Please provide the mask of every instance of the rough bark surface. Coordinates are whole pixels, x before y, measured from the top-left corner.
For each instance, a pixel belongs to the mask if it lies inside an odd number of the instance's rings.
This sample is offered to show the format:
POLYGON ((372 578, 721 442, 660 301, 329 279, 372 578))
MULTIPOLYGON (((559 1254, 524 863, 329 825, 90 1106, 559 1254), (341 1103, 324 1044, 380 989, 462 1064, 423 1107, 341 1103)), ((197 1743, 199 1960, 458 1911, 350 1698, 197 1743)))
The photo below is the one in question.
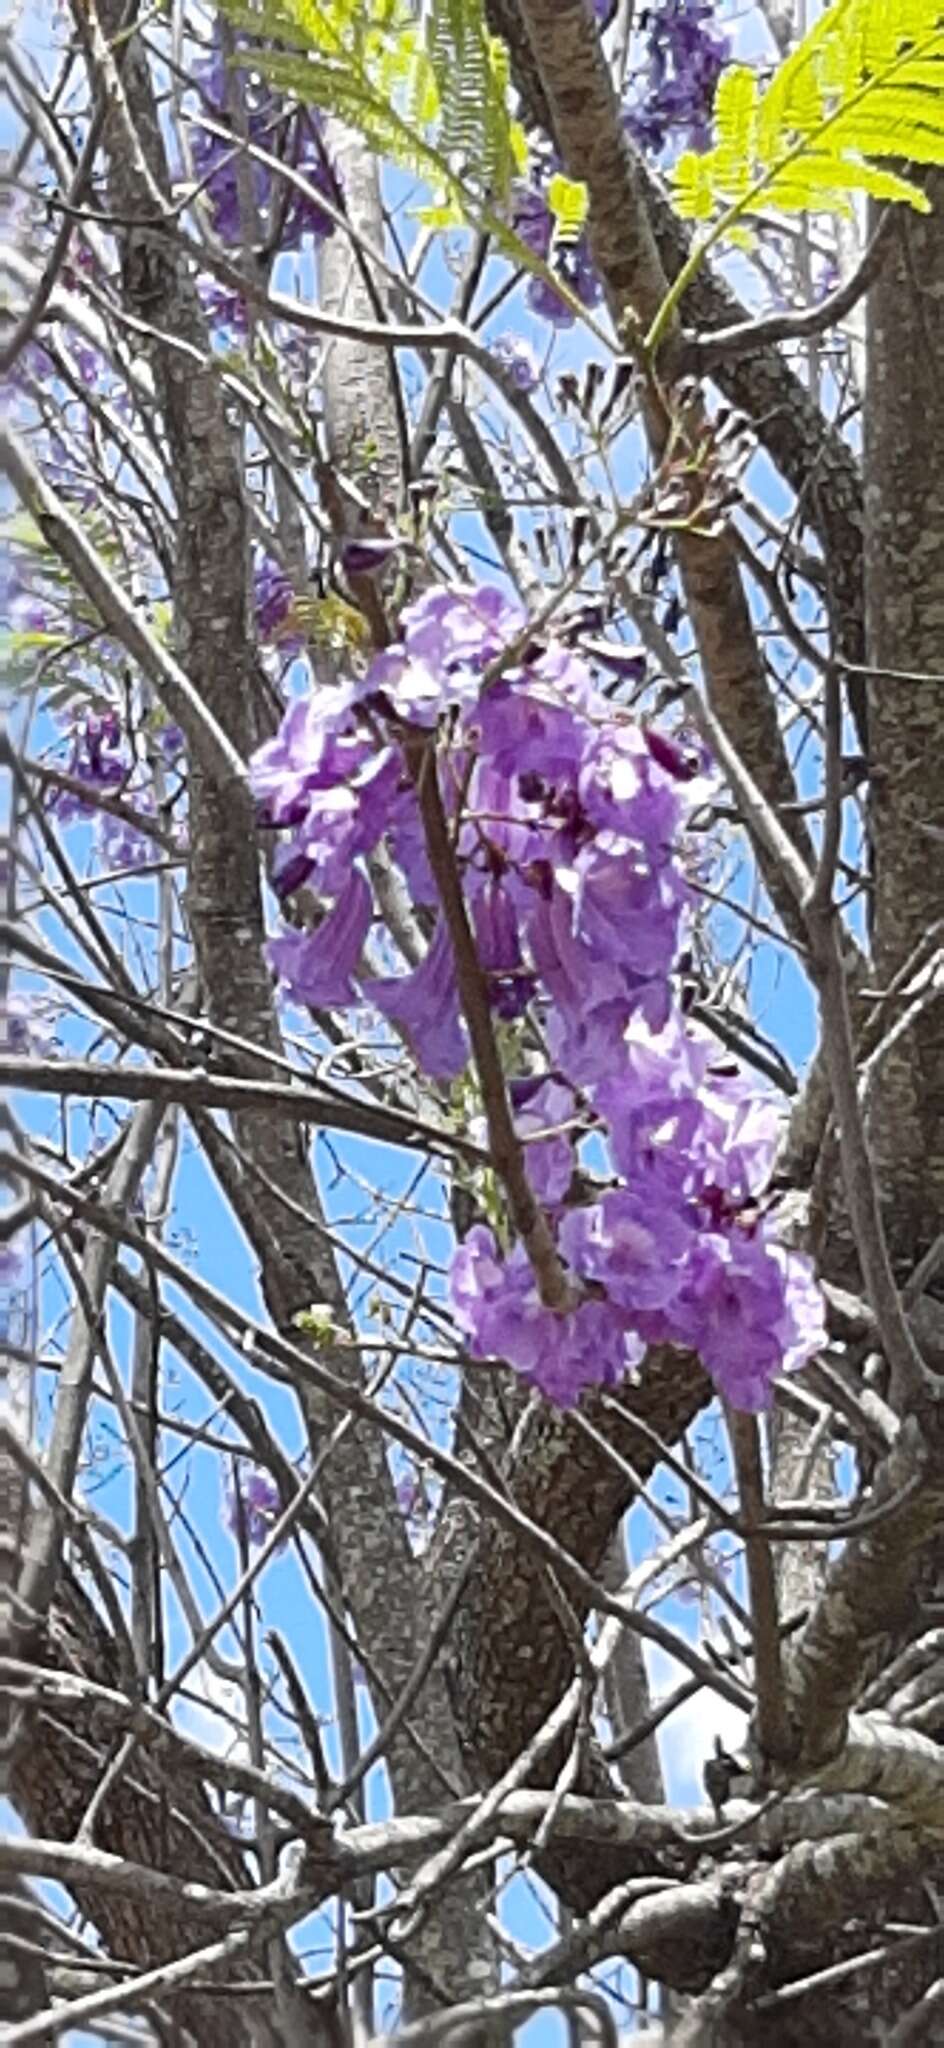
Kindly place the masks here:
MULTIPOLYGON (((199 1784, 170 1783, 161 1768, 139 1751, 104 1802, 93 1836, 94 1842, 129 1861, 221 1889, 245 1887, 248 1875, 241 1853, 214 1814, 199 1784)), ((25 1824, 38 1838, 69 1841, 79 1828, 114 1749, 95 1707, 60 1718, 44 1710, 41 1719, 31 1718, 27 1739, 19 1744, 13 1759, 10 1793, 25 1824)), ((143 1969, 191 1952, 202 1937, 185 1910, 155 1914, 153 1903, 90 1885, 75 1890, 79 1909, 97 1929, 109 1953, 143 1969)), ((74 1575, 67 1569, 61 1576, 40 1660, 114 1688, 121 1684, 120 1662, 110 1634, 74 1575)), ((267 2015, 270 1993, 251 2003, 188 1992, 172 2001, 174 2024, 187 2029, 201 2048, 268 2048, 280 2038, 270 2032, 267 2015)), ((246 1980, 263 1973, 256 1962, 230 1964, 229 1976, 246 1980)))
MULTIPOLYGON (((944 693, 939 678, 944 669, 944 245, 940 210, 944 184, 936 175, 931 186, 935 212, 898 219, 886 267, 869 297, 869 373, 865 433, 868 659, 877 672, 869 684, 873 766, 870 815, 874 852, 874 949, 877 987, 885 986, 944 919, 944 693), (902 681, 889 670, 911 672, 928 680, 902 681)), ((888 1224, 898 1261, 906 1273, 934 1241, 944 1216, 944 1008, 938 991, 884 1059, 873 1095, 872 1130, 888 1224)))

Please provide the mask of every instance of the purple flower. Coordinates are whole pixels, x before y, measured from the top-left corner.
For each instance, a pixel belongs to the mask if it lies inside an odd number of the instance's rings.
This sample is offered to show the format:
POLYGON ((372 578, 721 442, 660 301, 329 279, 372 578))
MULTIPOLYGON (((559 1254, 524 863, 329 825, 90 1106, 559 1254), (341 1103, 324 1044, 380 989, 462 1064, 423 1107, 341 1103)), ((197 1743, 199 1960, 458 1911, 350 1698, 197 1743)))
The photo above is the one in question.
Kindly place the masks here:
POLYGON ((229 1530, 238 1537, 241 1523, 247 1543, 252 1547, 261 1547, 265 1542, 281 1508, 279 1492, 274 1482, 265 1474, 257 1470, 239 1474, 237 1495, 236 1484, 231 1484, 227 1492, 225 1521, 229 1530))
POLYGON ((401 787, 391 807, 389 825, 389 842, 393 857, 407 883, 413 903, 433 908, 437 900, 437 891, 428 859, 425 832, 414 787, 410 785, 401 787))
POLYGON ((532 186, 520 183, 514 187, 512 198, 511 227, 516 236, 539 258, 546 260, 550 251, 553 234, 553 216, 541 192, 532 186))
POLYGON ((512 333, 497 336, 489 345, 490 353, 495 361, 507 371, 513 384, 524 393, 531 393, 540 382, 541 368, 536 352, 524 338, 512 333))
POLYGON ((713 0, 665 0, 647 10, 648 58, 645 95, 623 115, 625 126, 639 147, 659 155, 674 134, 682 133, 694 149, 706 147, 710 139, 710 117, 718 79, 730 52, 726 39, 712 28, 713 0))
POLYGON ((699 750, 612 712, 572 646, 529 644, 524 615, 497 590, 431 589, 403 614, 401 642, 375 659, 363 680, 294 704, 250 769, 263 824, 287 834, 275 853, 276 888, 286 895, 311 880, 336 903, 317 933, 282 932, 268 955, 298 999, 330 1009, 368 999, 406 1036, 419 1066, 436 1079, 454 1078, 468 1057, 451 940, 441 910, 427 954, 414 972, 359 983, 372 896, 355 863, 384 836, 415 903, 438 908, 416 797, 403 752, 402 720, 431 726, 450 711, 435 758, 482 970, 497 1014, 514 1018, 533 1000, 550 1057, 549 1070, 510 1080, 511 1105, 535 1199, 545 1204, 577 1295, 563 1316, 546 1309, 522 1244, 503 1256, 489 1231, 473 1231, 452 1260, 450 1296, 474 1357, 503 1359, 551 1400, 568 1407, 588 1385, 613 1383, 640 1358, 645 1341, 672 1341, 696 1348, 727 1398, 743 1408, 762 1404, 774 1374, 806 1359, 822 1339, 822 1306, 808 1267, 777 1245, 770 1226, 756 1221, 779 1139, 779 1113, 680 1012, 672 979, 689 892, 677 845, 688 812, 700 802, 707 766, 699 750), (585 1113, 574 1089, 590 1098, 594 1144, 607 1146, 613 1179, 595 1203, 567 1208, 585 1113), (517 666, 483 687, 487 665, 514 646, 517 666))
POLYGON ((395 1489, 397 1504, 404 1518, 409 1519, 422 1514, 425 1507, 425 1495, 421 1481, 415 1471, 397 1481, 395 1489))
POLYGON ((377 575, 395 555, 401 551, 404 543, 396 538, 366 536, 345 541, 340 552, 340 564, 345 575, 349 578, 356 578, 377 575))
POLYGON ((305 820, 295 839, 296 848, 308 858, 311 877, 326 894, 334 894, 343 888, 353 861, 373 850, 396 812, 402 768, 401 756, 392 747, 352 768, 348 787, 319 789, 312 792, 305 820))
POLYGON ((677 951, 681 911, 688 899, 687 886, 675 867, 667 861, 656 872, 629 846, 618 842, 610 848, 593 844, 578 852, 572 868, 558 870, 558 887, 571 897, 574 937, 597 963, 609 962, 620 971, 627 994, 632 996, 648 982, 667 980, 677 951))
POLYGON ((400 811, 404 765, 397 749, 381 747, 358 720, 355 691, 341 687, 291 704, 275 737, 257 750, 250 763, 250 781, 263 827, 294 828, 293 842, 278 858, 277 888, 283 896, 312 878, 327 895, 342 889, 354 860, 371 850, 400 811))
POLYGON ((763 1192, 772 1170, 781 1135, 781 1115, 773 1098, 757 1091, 736 1069, 723 1074, 709 1072, 699 1100, 701 1122, 693 1152, 701 1165, 706 1187, 724 1192, 734 1206, 746 1204, 763 1192))
MULTIPOLYGON (((588 310, 602 299, 602 285, 594 268, 586 236, 582 235, 577 242, 559 247, 553 254, 552 267, 561 280, 588 310)), ((549 283, 541 277, 531 276, 526 292, 526 302, 531 310, 557 328, 567 328, 573 325, 576 317, 572 309, 549 283)))
POLYGON ((807 1262, 770 1241, 760 1225, 748 1230, 736 1225, 730 1231, 700 1234, 694 1247, 686 1287, 671 1308, 668 1319, 675 1339, 696 1349, 721 1392, 738 1410, 756 1411, 769 1405, 772 1380, 780 1371, 802 1365, 825 1341, 821 1296, 812 1283, 807 1262))
MULTIPOLYGON (((699 778, 710 779, 712 765, 706 750, 698 740, 693 740, 684 734, 669 735, 648 725, 643 729, 646 744, 653 759, 665 772, 679 781, 689 784, 699 778)), ((689 792, 688 803, 698 800, 689 792)))
POLYGON ((681 1197, 696 1193, 701 1184, 692 1160, 693 1146, 702 1126, 701 1092, 709 1055, 707 1045, 695 1039, 676 1012, 661 1030, 655 1032, 639 1012, 631 1016, 624 1030, 618 1062, 591 1088, 594 1106, 609 1125, 610 1148, 616 1168, 631 1183, 640 1172, 659 1173, 664 1182, 671 1178, 681 1197))
POLYGON ((291 702, 284 715, 277 734, 258 749, 250 761, 249 783, 260 810, 260 823, 265 826, 298 825, 304 820, 312 792, 343 785, 373 750, 371 744, 356 727, 354 690, 349 686, 291 702))
MULTIPOLYGON (((404 646, 394 646, 377 655, 368 672, 367 683, 372 693, 380 693, 396 716, 410 724, 429 726, 436 724, 450 694, 450 678, 424 660, 412 657, 404 646)), ((466 688, 477 688, 477 679, 473 676, 465 678, 466 688)))
MULTIPOLYGON (((588 308, 599 302, 603 288, 593 267, 586 235, 582 234, 576 242, 554 245, 554 219, 542 192, 531 185, 517 184, 512 193, 511 229, 529 249, 544 262, 550 262, 563 281, 588 308)), ((557 327, 570 327, 576 317, 551 285, 542 278, 531 276, 526 293, 526 301, 531 310, 557 327)))
POLYGON ((604 1285, 609 1298, 633 1316, 644 1310, 666 1310, 675 1300, 683 1283, 692 1245, 692 1230, 674 1204, 666 1199, 658 1181, 605 1193, 599 1203, 567 1212, 559 1232, 562 1252, 575 1273, 604 1285))
POLYGON ((625 720, 613 721, 603 728, 586 749, 578 786, 585 813, 598 830, 615 833, 644 850, 648 862, 655 867, 671 862, 687 802, 679 785, 655 760, 638 726, 625 720))
POLYGON ((367 880, 355 869, 331 912, 314 931, 288 931, 269 942, 265 955, 294 1000, 313 1009, 344 1008, 357 1000, 352 978, 357 972, 372 917, 372 896, 367 880))
POLYGON ((272 857, 270 876, 273 888, 280 904, 307 884, 312 878, 314 871, 314 862, 302 846, 295 841, 278 845, 272 857))
POLYGON ((82 381, 86 386, 92 387, 98 382, 101 372, 101 357, 94 347, 73 337, 71 345, 73 358, 82 381))
POLYGON ((642 1354, 642 1346, 633 1335, 626 1317, 609 1301, 588 1300, 562 1316, 542 1306, 525 1252, 517 1245, 507 1260, 500 1256, 492 1231, 476 1225, 456 1252, 450 1270, 450 1297, 458 1321, 467 1334, 472 1357, 503 1359, 559 1407, 572 1407, 588 1385, 617 1383, 642 1354))
POLYGON ((228 329, 241 337, 248 330, 248 313, 245 301, 238 293, 218 284, 214 279, 200 279, 198 283, 198 292, 204 312, 210 325, 217 329, 228 329))
MULTIPOLYGON (((108 868, 121 871, 146 865, 155 858, 155 843, 131 821, 119 817, 111 812, 100 811, 96 819, 96 841, 101 857, 108 868)), ((135 792, 136 805, 142 812, 153 808, 153 801, 146 792, 135 792)))
POLYGON ((519 605, 494 586, 436 589, 426 592, 403 613, 403 637, 409 652, 451 672, 468 667, 480 672, 518 636, 527 622, 519 605))
POLYGON ((524 1079, 511 1082, 509 1091, 515 1114, 515 1127, 520 1137, 526 1140, 524 1155, 529 1182, 538 1200, 551 1205, 563 1201, 571 1182, 574 1164, 574 1139, 563 1130, 543 1139, 538 1133, 573 1121, 577 1109, 573 1092, 567 1085, 549 1077, 542 1080, 524 1079))
POLYGON ((597 1082, 601 1073, 618 1066, 623 1033, 631 1013, 639 1008, 656 1029, 668 1019, 670 1000, 668 980, 677 941, 682 884, 672 872, 656 878, 629 858, 600 853, 591 845, 570 869, 558 868, 548 893, 534 899, 527 926, 532 958, 557 1013, 550 1036, 553 1052, 569 1078, 581 1085, 597 1082))
POLYGON ((841 281, 841 273, 835 258, 821 258, 814 286, 813 297, 815 302, 821 302, 837 289, 841 281))
POLYGON ((1 592, 11 627, 18 633, 45 633, 51 630, 49 611, 47 605, 36 598, 26 589, 17 589, 16 575, 4 580, 7 587, 1 592))
POLYGON ((420 966, 407 976, 373 980, 364 984, 364 996, 378 1008, 387 1020, 404 1031, 420 1066, 435 1080, 450 1080, 464 1068, 468 1055, 465 1029, 460 1013, 452 945, 443 917, 439 918, 431 944, 420 966))
POLYGON ((185 740, 183 732, 179 725, 169 721, 161 725, 155 735, 158 747, 166 764, 172 765, 184 750, 185 740))
POLYGON ((491 1003, 500 1016, 510 1019, 520 1015, 535 992, 535 980, 524 968, 517 912, 512 897, 499 876, 489 875, 470 893, 472 921, 480 964, 487 976, 491 1003))
POLYGON ((493 683, 482 698, 477 715, 482 757, 502 776, 518 778, 519 789, 527 802, 530 791, 535 801, 550 795, 550 786, 575 782, 588 740, 586 725, 577 717, 587 696, 583 685, 589 681, 582 663, 562 650, 554 650, 566 666, 562 675, 558 661, 546 656, 526 672, 493 683))
MULTIPOLYGON (((76 721, 70 720, 66 728, 71 738, 68 772, 89 788, 91 798, 98 791, 117 788, 126 782, 131 772, 131 764, 123 754, 121 724, 116 714, 108 709, 100 715, 88 714, 76 721)), ((70 790, 62 790, 53 797, 49 809, 64 825, 94 809, 94 801, 86 801, 70 790)))
POLYGON ((288 575, 272 557, 263 554, 255 569, 254 586, 256 621, 260 639, 265 642, 277 640, 285 644, 288 638, 300 645, 297 634, 290 632, 288 636, 281 630, 289 619, 294 603, 294 592, 288 575))
POLYGON ((525 623, 524 613, 499 590, 488 586, 478 589, 433 588, 403 612, 401 641, 378 656, 372 663, 363 686, 365 696, 380 692, 400 718, 416 724, 433 725, 447 705, 473 702, 479 693, 483 669, 520 633, 525 623))
POLYGON ((609 963, 599 963, 574 935, 570 902, 554 883, 547 898, 538 895, 526 924, 531 953, 539 978, 552 1003, 548 1029, 552 1054, 570 1080, 580 1086, 598 1079, 618 1057, 629 1008, 620 971, 609 963))

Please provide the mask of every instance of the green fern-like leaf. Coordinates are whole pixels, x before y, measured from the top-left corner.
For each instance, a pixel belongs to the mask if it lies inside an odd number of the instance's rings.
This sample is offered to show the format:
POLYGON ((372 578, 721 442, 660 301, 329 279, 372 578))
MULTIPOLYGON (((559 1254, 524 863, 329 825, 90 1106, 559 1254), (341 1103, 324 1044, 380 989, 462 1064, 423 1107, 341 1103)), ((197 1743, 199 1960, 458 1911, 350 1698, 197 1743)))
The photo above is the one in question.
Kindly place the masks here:
POLYGON ((482 0, 219 0, 230 21, 253 36, 252 67, 297 98, 339 118, 360 134, 374 152, 426 183, 464 213, 500 205, 522 160, 523 138, 511 118, 507 52, 488 32, 482 0))
POLYGON ((903 170, 884 168, 889 159, 902 166, 944 164, 944 5, 941 0, 837 0, 778 69, 765 89, 748 66, 733 65, 722 78, 717 94, 714 148, 702 155, 685 152, 673 172, 675 202, 682 215, 713 224, 711 241, 746 214, 758 210, 843 212, 857 191, 929 211, 926 193, 903 170))

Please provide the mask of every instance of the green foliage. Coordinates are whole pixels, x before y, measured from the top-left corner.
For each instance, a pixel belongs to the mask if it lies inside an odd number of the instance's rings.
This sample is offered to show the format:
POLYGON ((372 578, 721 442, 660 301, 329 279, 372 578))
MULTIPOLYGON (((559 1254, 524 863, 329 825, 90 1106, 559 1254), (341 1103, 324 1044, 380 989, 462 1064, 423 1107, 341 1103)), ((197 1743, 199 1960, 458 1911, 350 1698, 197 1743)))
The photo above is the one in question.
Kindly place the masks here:
POLYGON ((293 1325, 310 1340, 315 1350, 330 1348, 346 1340, 347 1334, 342 1326, 337 1323, 331 1304, 323 1303, 313 1303, 307 1308, 296 1312, 292 1319, 293 1325))
POLYGON ((549 181, 546 194, 548 205, 553 216, 559 240, 576 240, 585 226, 588 209, 588 195, 586 187, 583 183, 571 180, 560 174, 555 174, 549 181))
POLYGON ((762 206, 780 211, 848 212, 852 194, 862 191, 879 200, 904 201, 922 212, 930 209, 925 193, 904 171, 885 168, 887 158, 903 166, 944 163, 944 7, 939 0, 838 0, 813 27, 764 89, 754 71, 740 64, 729 67, 719 82, 715 111, 715 146, 703 155, 685 152, 673 171, 675 203, 684 216, 716 224, 711 240, 745 214, 762 206))
POLYGON ((294 627, 299 627, 313 644, 330 649, 337 653, 364 653, 369 646, 370 634, 367 622, 354 606, 336 595, 321 598, 305 595, 296 596, 287 624, 287 638, 294 627))
POLYGON ((410 0, 221 0, 221 7, 234 24, 271 47, 253 48, 253 67, 295 97, 345 121, 362 136, 372 150, 434 188, 444 218, 465 218, 478 210, 471 200, 490 208, 506 199, 512 177, 527 159, 523 132, 510 116, 508 56, 503 44, 489 34, 480 0, 433 0, 421 9, 410 0))
MULTIPOLYGON (((12 693, 32 684, 41 670, 45 681, 47 706, 57 712, 96 695, 96 684, 73 666, 70 656, 80 644, 84 659, 112 678, 120 678, 124 659, 112 650, 93 604, 75 587, 69 573, 30 512, 20 510, 0 522, 0 553, 11 561, 18 584, 22 581, 17 564, 29 571, 29 584, 37 601, 49 605, 55 617, 48 628, 19 629, 0 621, 0 661, 5 689, 12 693)), ((83 509, 75 515, 103 560, 117 575, 124 559, 106 523, 94 512, 83 509)))

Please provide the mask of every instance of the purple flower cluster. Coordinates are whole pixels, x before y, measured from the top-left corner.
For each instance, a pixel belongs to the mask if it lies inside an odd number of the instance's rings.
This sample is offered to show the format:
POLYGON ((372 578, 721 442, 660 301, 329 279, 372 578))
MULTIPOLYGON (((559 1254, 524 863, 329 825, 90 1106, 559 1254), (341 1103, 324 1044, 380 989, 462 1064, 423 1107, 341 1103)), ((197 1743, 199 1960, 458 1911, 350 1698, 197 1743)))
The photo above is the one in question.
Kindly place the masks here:
MULTIPOLYGON (((251 53, 246 50, 247 68, 237 73, 237 90, 247 109, 247 140, 290 166, 331 203, 337 203, 338 185, 322 144, 318 114, 305 108, 285 118, 277 94, 251 74, 251 53)), ((324 239, 333 233, 333 222, 318 204, 263 163, 250 158, 249 181, 261 231, 267 236, 277 233, 281 251, 297 248, 305 238, 324 239)), ((237 167, 239 138, 227 139, 195 127, 192 142, 193 170, 211 204, 214 230, 222 242, 239 243, 242 229, 237 167)), ((194 68, 194 78, 213 118, 228 124, 226 74, 222 52, 218 43, 209 59, 194 68)), ((246 233, 253 235, 252 223, 245 223, 246 233)))
POLYGON ((475 1357, 507 1357, 551 1399, 568 1406, 588 1384, 614 1384, 649 1342, 668 1342, 695 1348, 720 1389, 737 1408, 765 1406, 774 1374, 804 1362, 824 1339, 821 1302, 807 1262, 778 1245, 771 1221, 757 1210, 779 1141, 776 1108, 719 1060, 712 1041, 685 1022, 674 1008, 663 1030, 653 1030, 640 1011, 631 1018, 599 1081, 582 1091, 606 1143, 608 1177, 598 1201, 566 1203, 575 1154, 559 1126, 575 1117, 576 1101, 556 1080, 541 1082, 527 1107, 554 1134, 529 1147, 528 1114, 517 1116, 534 1193, 546 1204, 563 1261, 585 1291, 578 1307, 561 1318, 541 1304, 533 1274, 520 1245, 503 1261, 491 1231, 478 1225, 455 1254, 451 1274, 452 1304, 475 1357))
POLYGON ((454 1255, 452 1303, 474 1358, 502 1357, 561 1407, 573 1403, 588 1384, 615 1384, 655 1340, 691 1346, 736 1406, 763 1406, 775 1373, 809 1356, 823 1338, 820 1302, 806 1262, 783 1250, 760 1206, 779 1134, 776 1113, 681 1015, 673 978, 689 891, 676 848, 690 812, 705 798, 706 776, 672 736, 648 730, 606 700, 574 648, 528 638, 525 616, 497 589, 426 591, 403 615, 401 640, 375 658, 359 681, 294 704, 250 771, 263 825, 281 830, 276 877, 285 895, 307 882, 334 902, 315 931, 288 931, 270 943, 269 958, 292 996, 315 1009, 370 1002, 405 1035, 421 1068, 440 1081, 459 1074, 469 1054, 448 928, 439 914, 424 960, 409 973, 365 979, 362 961, 375 910, 362 859, 384 838, 417 906, 437 910, 405 739, 438 731, 437 775, 486 988, 497 1016, 514 1020, 531 1004, 551 1060, 544 1074, 511 1077, 510 1097, 534 1195, 544 1206, 574 1292, 566 1315, 545 1308, 523 1246, 504 1251, 489 1230, 477 1226, 454 1255), (606 1159, 598 1199, 586 1200, 588 1165, 596 1169, 606 1159), (500 653, 509 665, 486 675, 500 653))
POLYGON ((682 135, 693 149, 705 149, 710 141, 710 122, 717 82, 730 53, 727 39, 714 28, 715 0, 663 0, 647 10, 647 61, 643 96, 624 114, 627 131, 642 150, 659 155, 671 140, 682 135))

